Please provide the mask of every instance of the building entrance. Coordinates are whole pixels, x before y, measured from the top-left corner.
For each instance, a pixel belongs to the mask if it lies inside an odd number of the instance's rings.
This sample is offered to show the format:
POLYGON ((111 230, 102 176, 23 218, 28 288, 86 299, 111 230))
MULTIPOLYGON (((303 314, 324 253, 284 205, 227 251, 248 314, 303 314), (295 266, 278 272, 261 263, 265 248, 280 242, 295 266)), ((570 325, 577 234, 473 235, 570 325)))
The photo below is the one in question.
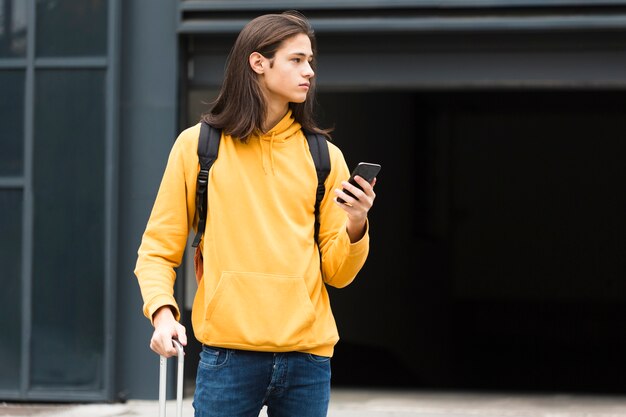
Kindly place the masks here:
MULTIPOLYGON (((386 11, 364 10, 349 16, 340 11, 311 11, 319 45, 318 89, 322 125, 335 127, 334 137, 351 167, 362 161, 382 163, 376 206, 371 214, 371 256, 361 274, 349 288, 331 291, 331 299, 341 336, 333 362, 334 383, 339 386, 402 387, 543 391, 626 392, 626 361, 622 358, 626 340, 619 330, 625 310, 626 199, 622 190, 625 176, 626 132, 624 30, 595 30, 602 16, 569 7, 564 11, 512 9, 496 18, 472 20, 475 10, 418 9, 386 11), (579 19, 565 28, 563 18, 572 14, 579 19)), ((209 102, 221 80, 225 60, 236 31, 212 29, 207 19, 205 34, 197 31, 188 19, 182 73, 189 75, 182 85, 188 99, 183 114, 191 121, 198 120, 193 108, 202 100, 209 102)))
POLYGON ((626 390, 624 352, 626 337, 618 330, 626 308, 626 266, 623 255, 626 244, 626 199, 621 189, 626 175, 626 142, 621 135, 626 129, 626 102, 623 92, 513 91, 419 91, 321 92, 319 97, 321 125, 335 127, 334 141, 342 150, 350 167, 362 161, 382 163, 375 207, 371 213, 371 255, 354 284, 342 290, 329 289, 341 337, 333 362, 334 386, 493 390, 619 392, 626 390))
POLYGON ((555 91, 478 91, 470 92, 387 92, 320 94, 326 124, 336 123, 335 142, 342 148, 351 166, 362 160, 382 163, 376 205, 371 215, 372 252, 364 270, 351 287, 330 293, 342 337, 333 360, 335 385, 542 391, 623 392, 626 388, 624 350, 626 339, 619 329, 626 306, 625 264, 623 255, 626 244, 625 199, 623 191, 626 117, 624 93, 555 91))

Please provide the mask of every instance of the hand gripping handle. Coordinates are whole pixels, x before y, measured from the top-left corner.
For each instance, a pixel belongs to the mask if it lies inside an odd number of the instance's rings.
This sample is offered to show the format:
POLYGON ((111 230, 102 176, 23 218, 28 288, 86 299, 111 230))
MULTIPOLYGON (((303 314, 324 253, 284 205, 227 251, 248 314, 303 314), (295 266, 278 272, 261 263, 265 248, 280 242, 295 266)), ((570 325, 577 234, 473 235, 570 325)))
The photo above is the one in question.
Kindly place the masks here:
MULTIPOLYGON (((176 393, 177 409, 176 417, 182 417, 183 395, 184 358, 184 350, 182 344, 177 340, 173 339, 172 341, 177 353, 177 362, 178 366, 177 373, 177 389, 176 393)), ((167 373, 167 358, 160 355, 159 393, 159 417, 166 417, 166 395, 167 373)))

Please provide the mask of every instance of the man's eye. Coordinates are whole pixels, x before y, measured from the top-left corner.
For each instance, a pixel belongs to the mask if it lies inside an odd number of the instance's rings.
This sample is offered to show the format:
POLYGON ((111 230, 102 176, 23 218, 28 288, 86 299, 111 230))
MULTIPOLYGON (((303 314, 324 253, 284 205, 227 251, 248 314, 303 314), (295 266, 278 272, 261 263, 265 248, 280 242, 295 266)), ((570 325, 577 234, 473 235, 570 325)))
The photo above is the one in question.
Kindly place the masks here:
POLYGON ((299 63, 301 61, 300 58, 294 58, 291 60, 297 63, 299 63))

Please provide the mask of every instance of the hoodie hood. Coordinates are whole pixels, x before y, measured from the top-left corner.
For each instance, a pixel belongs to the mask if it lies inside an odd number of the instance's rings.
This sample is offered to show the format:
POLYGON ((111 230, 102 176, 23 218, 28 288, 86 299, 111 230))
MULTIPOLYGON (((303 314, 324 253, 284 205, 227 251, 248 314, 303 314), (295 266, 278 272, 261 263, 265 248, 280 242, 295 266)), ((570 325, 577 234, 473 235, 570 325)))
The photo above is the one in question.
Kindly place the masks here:
POLYGON ((263 169, 266 175, 271 174, 276 176, 275 169, 273 149, 275 143, 283 144, 289 141, 297 132, 301 130, 301 125, 294 119, 291 108, 281 120, 271 129, 267 132, 259 136, 259 144, 261 148, 262 163, 263 169))

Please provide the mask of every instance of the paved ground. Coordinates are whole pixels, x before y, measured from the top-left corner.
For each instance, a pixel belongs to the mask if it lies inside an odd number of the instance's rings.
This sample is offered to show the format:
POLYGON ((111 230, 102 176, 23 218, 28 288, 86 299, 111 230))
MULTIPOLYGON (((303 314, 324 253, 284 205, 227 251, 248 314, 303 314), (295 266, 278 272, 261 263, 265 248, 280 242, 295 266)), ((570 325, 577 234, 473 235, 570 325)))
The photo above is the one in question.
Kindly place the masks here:
MULTIPOLYGON (((328 417, 626 417, 626 397, 606 396, 539 395, 456 393, 348 390, 338 389, 333 391, 328 417)), ((0 416, 73 417, 154 417, 158 415, 158 403, 153 401, 130 401, 125 404, 54 405, 12 404, 0 403, 0 416)), ((183 415, 187 417, 193 416, 191 400, 186 399, 184 403, 183 415)), ((176 415, 174 402, 168 402, 168 416, 172 417, 176 415)), ((264 410, 260 416, 266 417, 264 410)))

